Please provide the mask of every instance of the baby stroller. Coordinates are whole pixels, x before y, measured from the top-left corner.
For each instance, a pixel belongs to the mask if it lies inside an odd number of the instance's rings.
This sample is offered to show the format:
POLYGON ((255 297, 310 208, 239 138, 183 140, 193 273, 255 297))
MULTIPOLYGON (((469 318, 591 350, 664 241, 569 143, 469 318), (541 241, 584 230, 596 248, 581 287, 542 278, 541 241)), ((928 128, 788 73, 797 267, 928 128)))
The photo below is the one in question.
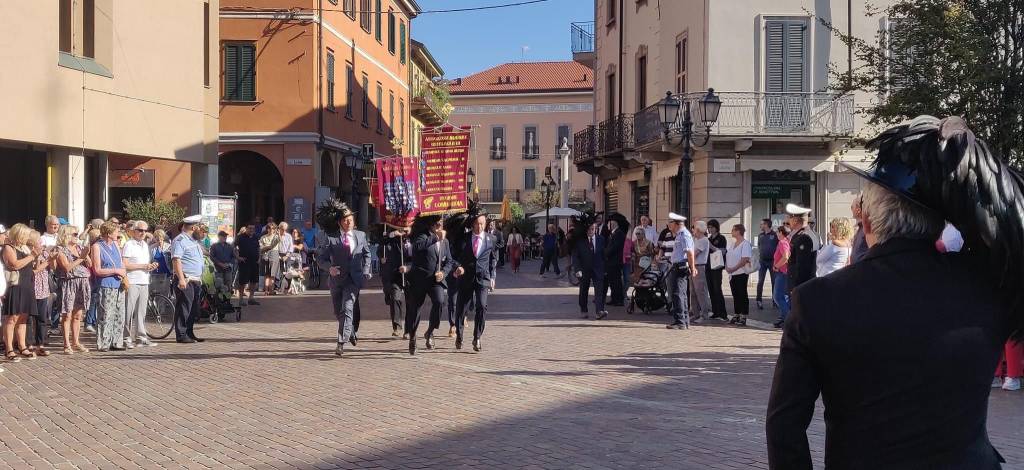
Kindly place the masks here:
POLYGON ((200 320, 204 319, 213 324, 224 320, 226 316, 233 315, 236 322, 240 321, 241 315, 241 307, 237 307, 231 304, 232 292, 232 286, 225 286, 219 290, 214 276, 215 268, 210 259, 206 257, 201 287, 202 291, 200 297, 200 320))
POLYGON ((650 257, 641 257, 638 264, 643 270, 634 285, 627 310, 627 314, 633 314, 635 309, 639 308, 645 315, 664 308, 668 311, 668 301, 665 290, 664 276, 650 257))
POLYGON ((301 253, 290 253, 285 257, 283 265, 283 277, 287 282, 289 294, 295 295, 303 293, 306 287, 304 283, 306 278, 306 273, 309 268, 304 267, 301 253))

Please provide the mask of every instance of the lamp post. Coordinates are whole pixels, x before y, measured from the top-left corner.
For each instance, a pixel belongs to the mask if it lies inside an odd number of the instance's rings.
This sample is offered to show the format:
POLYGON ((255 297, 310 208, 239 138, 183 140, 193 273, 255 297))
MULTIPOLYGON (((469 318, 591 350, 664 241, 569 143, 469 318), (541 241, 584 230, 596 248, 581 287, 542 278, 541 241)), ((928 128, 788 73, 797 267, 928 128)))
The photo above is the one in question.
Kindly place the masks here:
POLYGON ((673 134, 679 134, 683 152, 677 172, 677 176, 680 185, 679 200, 680 212, 687 217, 692 217, 690 204, 691 198, 690 166, 692 162, 691 145, 701 146, 705 145, 710 141, 711 129, 717 121, 722 102, 710 87, 706 94, 697 101, 696 122, 705 127, 705 133, 702 142, 698 143, 694 140, 693 129, 695 122, 691 116, 691 101, 686 99, 681 100, 673 96, 671 92, 666 92, 666 96, 659 104, 659 109, 664 130, 664 138, 667 144, 673 145, 673 134), (680 119, 680 111, 682 111, 682 118, 677 127, 672 126, 680 119))
POLYGON ((557 189, 557 183, 552 179, 550 166, 545 169, 545 176, 541 184, 541 186, 544 192, 545 196, 546 217, 545 228, 550 224, 550 213, 552 193, 557 189))
POLYGON ((475 182, 475 174, 474 170, 471 166, 467 172, 467 198, 471 199, 471 195, 472 195, 475 182))
POLYGON ((558 152, 561 162, 561 180, 560 182, 563 189, 561 193, 561 202, 560 207, 569 207, 569 193, 571 189, 571 180, 569 170, 571 150, 568 146, 568 137, 563 137, 561 145, 558 150, 558 152))

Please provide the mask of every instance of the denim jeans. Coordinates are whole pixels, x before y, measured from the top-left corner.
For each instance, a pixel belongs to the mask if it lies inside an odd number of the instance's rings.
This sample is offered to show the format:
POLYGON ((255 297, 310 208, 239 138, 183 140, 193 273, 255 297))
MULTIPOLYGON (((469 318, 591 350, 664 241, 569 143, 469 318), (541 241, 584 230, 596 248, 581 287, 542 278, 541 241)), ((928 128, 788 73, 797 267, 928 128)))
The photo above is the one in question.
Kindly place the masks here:
POLYGON ((631 262, 626 262, 623 266, 623 280, 624 292, 628 292, 631 285, 630 279, 631 277, 631 267, 632 269, 631 262))
POLYGON ((786 282, 787 274, 779 272, 774 272, 773 293, 773 298, 780 311, 780 319, 784 321, 788 315, 790 308, 789 296, 786 293, 786 282))
POLYGON ((93 286, 91 293, 90 306, 86 313, 85 321, 86 325, 90 325, 95 327, 97 324, 97 311, 99 300, 99 290, 98 286, 93 286))

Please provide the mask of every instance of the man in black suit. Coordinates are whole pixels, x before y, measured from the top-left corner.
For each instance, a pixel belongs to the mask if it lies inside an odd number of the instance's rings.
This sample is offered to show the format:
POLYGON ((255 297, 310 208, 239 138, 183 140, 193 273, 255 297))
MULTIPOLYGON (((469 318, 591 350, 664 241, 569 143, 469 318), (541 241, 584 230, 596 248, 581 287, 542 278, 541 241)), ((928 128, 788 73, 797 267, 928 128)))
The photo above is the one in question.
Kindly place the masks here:
POLYGON ((412 245, 408 237, 409 228, 399 228, 389 233, 387 237, 378 248, 378 256, 381 261, 380 271, 385 303, 389 306, 393 331, 392 336, 399 336, 405 322, 407 305, 406 285, 407 280, 404 274, 412 260, 412 245))
POLYGON ((626 236, 625 231, 619 225, 617 220, 612 219, 607 222, 609 232, 603 252, 605 269, 605 280, 610 288, 611 294, 609 305, 614 306, 623 306, 625 294, 624 290, 622 270, 623 270, 623 252, 626 236))
MULTIPOLYGON (((968 139, 948 139, 935 121, 914 122, 886 132, 872 144, 880 147, 872 174, 851 166, 846 168, 868 179, 862 191, 863 228, 869 249, 863 260, 829 275, 808 280, 793 291, 770 396, 766 424, 769 464, 772 469, 811 470, 812 462, 806 431, 820 394, 825 408, 825 466, 830 469, 893 469, 996 470, 1002 459, 987 438, 986 423, 992 374, 1010 330, 1012 310, 998 273, 985 254, 973 253, 939 254, 934 243, 944 227, 944 218, 959 220, 979 236, 976 246, 981 253, 1004 246, 985 241, 979 233, 993 233, 973 219, 975 204, 967 217, 958 212, 958 199, 985 193, 983 178, 956 177, 960 161, 937 161, 955 156, 968 139), (930 159, 910 164, 926 166, 931 172, 912 167, 903 158, 930 159)), ((1007 215, 1002 219, 985 218, 983 224, 1000 224, 1019 215, 1007 215)), ((994 196, 1005 207, 1019 207, 1020 201, 1006 201, 994 196)), ((993 228, 1003 234, 1010 224, 993 228)), ((1006 254, 1020 260, 1021 252, 1006 254)), ((1003 164, 985 162, 986 168, 1003 164)), ((971 158, 986 158, 978 152, 971 158)))
POLYGON ((594 301, 596 319, 601 320, 609 313, 605 310, 604 285, 604 277, 605 273, 603 253, 605 241, 603 237, 597 234, 597 223, 588 226, 585 240, 575 240, 575 246, 572 252, 572 265, 576 270, 575 275, 580 279, 579 286, 579 302, 580 310, 584 319, 588 318, 588 297, 591 284, 593 282, 595 294, 594 301))
POLYGON ((485 232, 487 218, 485 214, 474 215, 470 220, 472 232, 466 236, 463 246, 458 250, 456 276, 460 277, 456 324, 456 349, 461 349, 463 342, 463 321, 469 299, 473 299, 475 311, 473 349, 478 352, 482 350, 482 335, 484 331, 488 292, 495 287, 497 259, 496 240, 485 232))
POLYGON ((410 294, 409 313, 406 317, 405 332, 409 339, 409 354, 414 355, 417 348, 417 331, 420 320, 420 309, 428 295, 432 303, 427 331, 425 335, 427 349, 434 349, 433 333, 439 327, 441 310, 445 308, 447 296, 446 291, 446 277, 452 269, 455 263, 452 258, 441 220, 441 216, 418 217, 412 245, 412 265, 409 271, 410 283, 410 294), (418 228, 422 225, 423 229, 418 228))

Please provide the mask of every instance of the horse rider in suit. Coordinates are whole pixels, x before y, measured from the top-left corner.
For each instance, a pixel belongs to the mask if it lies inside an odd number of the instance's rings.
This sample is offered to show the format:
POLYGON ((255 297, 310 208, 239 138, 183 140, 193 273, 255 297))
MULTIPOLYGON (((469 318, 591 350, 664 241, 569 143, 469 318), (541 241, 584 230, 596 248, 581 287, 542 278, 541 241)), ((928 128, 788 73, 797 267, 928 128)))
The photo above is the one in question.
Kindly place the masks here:
POLYGON ((410 309, 406 318, 405 331, 409 338, 409 353, 414 356, 417 348, 417 331, 420 320, 420 311, 426 297, 429 296, 432 303, 430 313, 428 328, 424 336, 427 349, 434 349, 433 332, 439 327, 441 311, 445 308, 447 297, 446 277, 455 266, 445 234, 440 215, 432 216, 418 217, 413 227, 413 247, 412 266, 409 273, 410 279, 410 309))
POLYGON ((472 231, 464 237, 463 246, 458 249, 456 275, 459 279, 459 289, 456 324, 456 349, 461 349, 463 342, 463 321, 469 301, 472 297, 475 307, 473 347, 476 352, 482 351, 482 336, 484 332, 488 292, 495 287, 497 259, 497 243, 493 236, 486 233, 487 215, 481 212, 475 212, 470 215, 468 222, 472 231))
POLYGON ((574 246, 571 254, 572 258, 572 265, 576 270, 575 274, 579 280, 579 305, 581 313, 581 317, 585 319, 589 317, 588 308, 588 297, 591 285, 593 283, 595 295, 593 300, 597 321, 605 318, 608 313, 605 309, 604 282, 605 271, 603 254, 605 239, 597 233, 597 224, 588 219, 579 223, 586 226, 586 233, 581 237, 574 237, 574 246))
POLYGON ((408 300, 407 291, 407 279, 404 273, 411 263, 412 249, 408 228, 402 227, 390 232, 378 249, 378 255, 381 260, 380 272, 385 302, 389 307, 393 331, 391 336, 399 336, 404 326, 407 310, 408 300))
POLYGON ((1024 230, 1024 178, 972 134, 963 119, 922 116, 886 131, 867 145, 878 153, 870 171, 847 165, 846 169, 865 179, 862 189, 862 226, 869 249, 862 260, 823 277, 808 280, 792 290, 791 313, 786 318, 767 411, 766 430, 769 465, 771 469, 810 470, 813 466, 806 432, 820 394, 824 407, 825 435, 824 464, 829 469, 896 469, 997 470, 1003 461, 986 434, 990 387, 1007 338, 1021 336, 1024 317, 1019 306, 1024 298, 1024 249, 1020 235, 1024 230), (967 236, 961 253, 940 253, 934 246, 948 220, 967 236))
POLYGON ((318 221, 325 229, 325 241, 318 243, 317 258, 322 270, 329 273, 329 289, 332 300, 334 312, 338 322, 337 345, 334 353, 340 357, 343 353, 344 343, 351 341, 354 337, 354 311, 360 290, 366 280, 371 279, 371 257, 366 233, 355 229, 354 214, 345 203, 332 199, 326 202, 318 211, 318 221))

